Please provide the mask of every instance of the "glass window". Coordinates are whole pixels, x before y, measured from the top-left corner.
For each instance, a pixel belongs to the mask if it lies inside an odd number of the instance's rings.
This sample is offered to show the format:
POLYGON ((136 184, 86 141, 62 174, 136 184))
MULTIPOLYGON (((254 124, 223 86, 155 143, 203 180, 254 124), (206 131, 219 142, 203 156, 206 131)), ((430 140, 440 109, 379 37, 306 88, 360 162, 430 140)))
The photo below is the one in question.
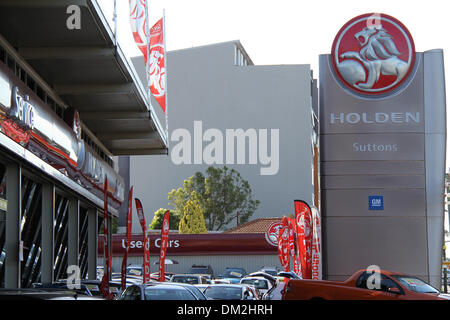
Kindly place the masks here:
POLYGON ((68 208, 69 200, 57 194, 55 201, 55 213, 54 236, 54 260, 55 258, 54 267, 54 274, 55 280, 60 279, 67 279, 67 271, 68 263, 67 259, 68 249, 68 208))
POLYGON ((187 290, 183 288, 163 288, 151 287, 147 287, 144 292, 145 292, 145 299, 148 300, 196 300, 193 294, 187 290))
POLYGON ((141 300, 141 297, 140 288, 136 286, 130 286, 123 292, 121 296, 121 300, 141 300))
POLYGON ((420 293, 439 293, 439 291, 430 285, 423 281, 415 277, 403 275, 395 275, 397 276, 392 276, 397 280, 409 290, 420 293))
POLYGON ((21 263, 21 287, 26 288, 31 287, 32 283, 40 281, 41 235, 42 198, 41 185, 36 183, 32 180, 25 176, 22 176, 22 205, 21 228, 21 234, 20 238, 23 243, 23 260, 21 263))
POLYGON ((88 211, 86 208, 80 207, 80 215, 79 219, 80 223, 79 228, 79 255, 80 275, 82 279, 87 278, 88 266, 88 211))
MULTIPOLYGON (((387 292, 389 288, 397 288, 401 291, 400 292, 404 291, 397 285, 397 283, 390 278, 385 275, 381 275, 380 285, 380 289, 372 289, 375 290, 379 290, 387 292)), ((356 282, 356 287, 362 288, 364 289, 368 289, 367 285, 367 281, 372 274, 374 273, 370 272, 363 272, 356 282)))
POLYGON ((268 285, 267 281, 259 279, 244 279, 240 282, 243 284, 247 284, 252 285, 259 289, 268 289, 268 285))

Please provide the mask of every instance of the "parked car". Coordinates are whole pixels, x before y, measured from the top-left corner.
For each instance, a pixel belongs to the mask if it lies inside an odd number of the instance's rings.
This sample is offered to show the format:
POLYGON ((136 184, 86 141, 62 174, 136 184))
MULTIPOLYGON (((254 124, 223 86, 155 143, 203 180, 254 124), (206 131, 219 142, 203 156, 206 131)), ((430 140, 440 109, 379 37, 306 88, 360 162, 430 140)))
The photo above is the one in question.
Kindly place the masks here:
POLYGON ((210 275, 210 279, 214 278, 214 273, 212 267, 209 265, 197 265, 193 264, 189 269, 187 273, 190 274, 199 274, 206 275, 206 274, 210 275))
POLYGON ((143 266, 138 264, 131 264, 126 267, 126 273, 127 275, 131 275, 142 276, 144 272, 143 270, 143 266))
POLYGON ((239 284, 240 280, 247 274, 246 270, 242 268, 233 268, 227 267, 222 275, 219 275, 219 278, 223 279, 228 280, 233 284, 239 284))
POLYGON ((380 284, 379 288, 370 289, 367 285, 369 278, 373 273, 365 270, 359 270, 353 274, 350 278, 345 281, 296 280, 291 279, 288 283, 285 291, 283 299, 288 300, 307 300, 312 299, 335 300, 365 300, 369 299, 388 300, 411 300, 450 299, 450 295, 442 294, 435 288, 416 277, 401 273, 382 270, 379 275, 380 277, 380 284))
POLYGON ((240 284, 244 284, 248 285, 253 286, 257 289, 258 289, 259 293, 262 295, 269 291, 269 290, 272 286, 272 285, 269 280, 263 277, 255 276, 247 276, 243 278, 242 278, 240 282, 240 284))
POLYGON ((263 267, 256 272, 263 272, 268 274, 272 276, 277 276, 278 272, 279 272, 278 268, 272 267, 263 267))
POLYGON ((281 271, 279 272, 278 272, 277 276, 279 277, 283 277, 291 279, 303 279, 300 276, 291 271, 281 271))
POLYGON ((247 285, 235 284, 210 284, 204 291, 205 296, 209 299, 216 300, 259 300, 259 296, 255 291, 255 289, 247 285))
POLYGON ((20 289, 0 289, 0 300, 104 300, 97 297, 95 297, 77 293, 77 292, 69 290, 62 290, 58 288, 48 288, 44 289, 32 288, 24 288, 20 289))
POLYGON ((170 281, 173 282, 183 283, 192 284, 204 284, 208 283, 208 279, 205 277, 201 275, 193 274, 176 274, 171 277, 170 281))
POLYGON ((184 284, 177 284, 166 282, 162 283, 158 282, 149 283, 140 285, 133 285, 127 288, 122 293, 118 298, 118 300, 205 300, 200 298, 199 294, 193 289, 188 287, 184 284))

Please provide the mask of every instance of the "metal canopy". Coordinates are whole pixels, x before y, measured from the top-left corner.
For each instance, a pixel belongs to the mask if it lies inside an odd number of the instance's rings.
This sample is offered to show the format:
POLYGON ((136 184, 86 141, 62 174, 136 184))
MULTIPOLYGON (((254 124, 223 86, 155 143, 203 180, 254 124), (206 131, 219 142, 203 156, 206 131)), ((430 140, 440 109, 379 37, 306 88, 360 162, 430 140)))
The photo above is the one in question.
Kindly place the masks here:
POLYGON ((3 36, 66 104, 78 109, 82 122, 113 155, 167 154, 167 138, 153 108, 148 102, 146 89, 140 81, 136 71, 115 41, 115 37, 104 16, 96 0, 1 0, 0 5, 0 32, 3 36), (66 12, 69 5, 77 5, 81 10, 81 28, 70 30, 65 23, 70 15, 66 12))

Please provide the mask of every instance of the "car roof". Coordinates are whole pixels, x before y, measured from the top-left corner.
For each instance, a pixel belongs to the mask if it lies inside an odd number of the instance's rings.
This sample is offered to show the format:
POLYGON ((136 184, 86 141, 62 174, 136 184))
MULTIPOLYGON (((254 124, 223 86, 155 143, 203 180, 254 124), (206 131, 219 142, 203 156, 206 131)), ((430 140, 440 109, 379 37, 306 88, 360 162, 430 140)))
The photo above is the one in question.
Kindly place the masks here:
POLYGON ((235 284, 221 283, 217 284, 213 283, 215 284, 210 284, 207 286, 214 287, 238 287, 242 288, 246 285, 242 284, 235 284))

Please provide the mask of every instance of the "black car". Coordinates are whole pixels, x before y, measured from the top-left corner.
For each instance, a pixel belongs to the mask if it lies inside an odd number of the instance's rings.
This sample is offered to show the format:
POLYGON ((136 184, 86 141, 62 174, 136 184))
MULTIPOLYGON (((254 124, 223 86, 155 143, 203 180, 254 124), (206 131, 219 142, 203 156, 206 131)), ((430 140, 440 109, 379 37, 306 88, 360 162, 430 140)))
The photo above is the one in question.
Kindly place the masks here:
POLYGON ((185 284, 162 282, 154 282, 145 284, 129 286, 126 290, 122 292, 118 298, 118 300, 206 300, 206 297, 202 294, 198 288, 185 284))

